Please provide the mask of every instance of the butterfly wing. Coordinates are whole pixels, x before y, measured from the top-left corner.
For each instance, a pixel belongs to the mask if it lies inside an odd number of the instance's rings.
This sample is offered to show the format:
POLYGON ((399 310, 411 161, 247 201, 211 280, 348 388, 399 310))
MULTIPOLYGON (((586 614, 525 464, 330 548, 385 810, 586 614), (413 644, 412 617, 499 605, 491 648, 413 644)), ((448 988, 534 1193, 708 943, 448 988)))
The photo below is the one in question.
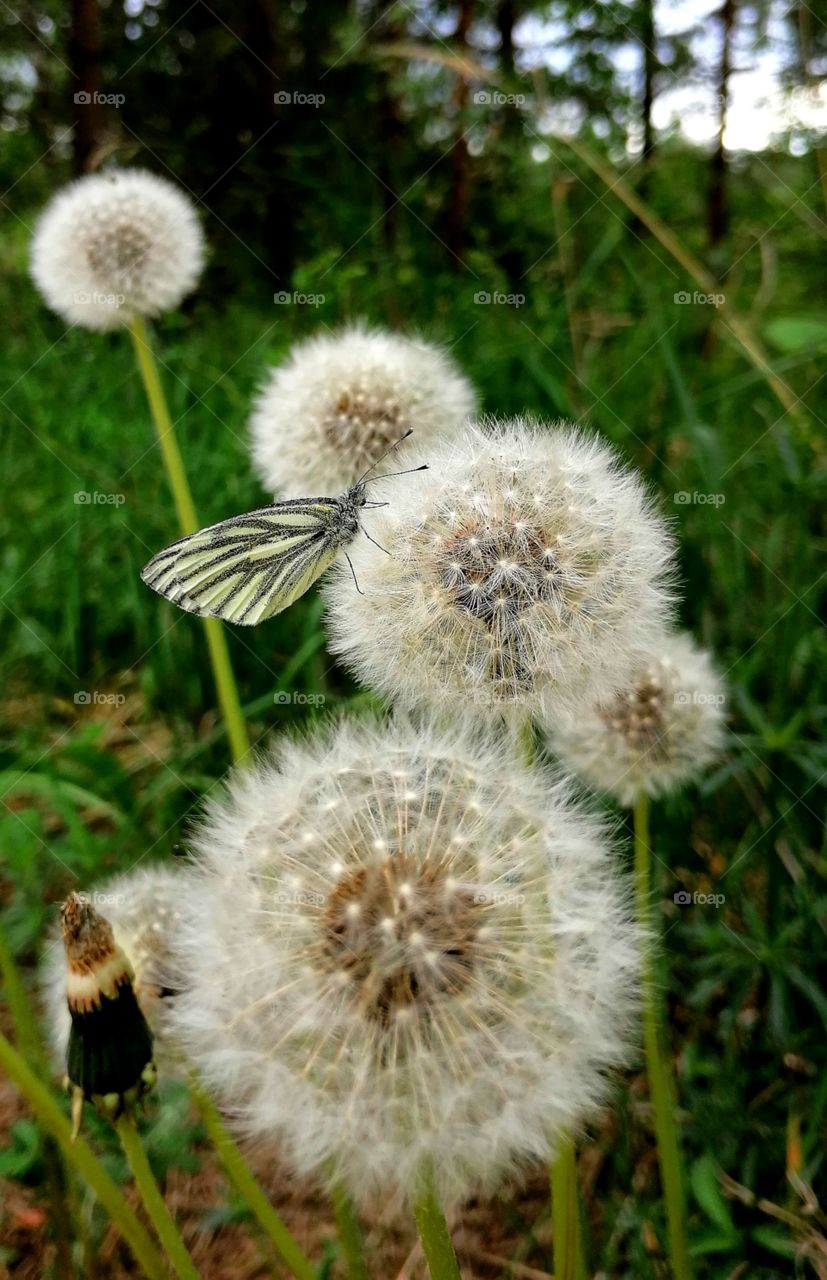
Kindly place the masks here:
POLYGON ((277 614, 298 599, 331 564, 341 543, 337 538, 339 505, 336 499, 320 498, 288 501, 231 518, 176 541, 151 559, 140 576, 147 585, 186 611, 205 617, 215 617, 241 625, 254 625, 277 614))

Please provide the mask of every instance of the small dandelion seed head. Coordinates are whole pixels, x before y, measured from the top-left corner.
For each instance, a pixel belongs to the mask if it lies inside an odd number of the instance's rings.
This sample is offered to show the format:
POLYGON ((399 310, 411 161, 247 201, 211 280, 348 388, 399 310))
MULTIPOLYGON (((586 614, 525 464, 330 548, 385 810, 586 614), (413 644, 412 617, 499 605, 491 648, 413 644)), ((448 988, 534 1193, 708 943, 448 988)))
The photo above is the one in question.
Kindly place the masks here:
POLYGON ((265 487, 280 494, 337 493, 351 484, 410 428, 416 441, 426 448, 441 434, 456 430, 475 409, 476 397, 471 385, 445 351, 426 342, 355 324, 336 333, 317 336, 294 346, 284 363, 274 368, 258 396, 250 424, 254 463, 265 487))
POLYGON ((581 709, 576 716, 549 724, 549 743, 566 768, 593 787, 614 796, 622 805, 630 806, 642 795, 656 796, 673 790, 698 776, 719 754, 724 740, 724 686, 708 655, 685 633, 665 633, 649 645, 647 656, 637 664, 632 682, 608 702, 581 709))
POLYGON ((280 1147, 300 1172, 342 1178, 359 1201, 394 1182, 412 1196, 425 1161, 433 1166, 442 1196, 452 1202, 532 1160, 550 1158, 562 1133, 574 1132, 604 1101, 613 1069, 624 1060, 636 998, 637 940, 603 829, 545 776, 504 760, 502 744, 457 721, 450 730, 399 720, 388 723, 344 723, 331 732, 281 746, 277 760, 236 775, 229 796, 212 807, 199 836, 192 882, 177 940, 176 1028, 190 1059, 248 1136, 280 1147), (299 835, 308 821, 318 832, 318 846, 309 854, 299 835), (271 854, 264 864, 252 852, 263 834, 271 854), (302 869, 302 894, 288 887, 296 866, 302 869), (338 878, 329 874, 333 857, 344 866, 338 878), (327 802, 333 794, 340 800, 334 817, 327 802))
POLYGON ((546 427, 529 419, 468 425, 460 437, 422 454, 431 468, 401 488, 385 511, 371 513, 370 532, 391 555, 360 539, 349 550, 362 595, 339 572, 329 585, 328 597, 333 646, 359 678, 407 707, 438 700, 442 706, 475 704, 480 708, 530 707, 534 713, 558 714, 581 703, 608 697, 621 686, 641 649, 641 638, 669 617, 672 540, 638 477, 598 438, 564 426, 546 427), (568 501, 569 488, 577 495, 576 505, 568 501))
POLYGON ((72 895, 64 909, 62 923, 63 947, 57 934, 50 938, 42 969, 42 987, 51 1041, 57 1062, 65 1062, 70 1026, 66 989, 66 954, 72 957, 67 940, 66 913, 77 902, 90 904, 101 928, 125 957, 131 971, 136 997, 156 1039, 156 1046, 160 1055, 171 1048, 170 1015, 168 957, 171 936, 178 923, 181 902, 186 890, 186 873, 183 869, 159 866, 137 870, 110 880, 87 895, 72 895))
POLYGON ((204 238, 193 203, 183 191, 168 181, 144 170, 111 170, 81 178, 58 192, 42 214, 35 231, 31 254, 31 275, 48 305, 68 323, 103 331, 126 326, 134 316, 154 317, 175 308, 195 288, 204 264, 204 238))

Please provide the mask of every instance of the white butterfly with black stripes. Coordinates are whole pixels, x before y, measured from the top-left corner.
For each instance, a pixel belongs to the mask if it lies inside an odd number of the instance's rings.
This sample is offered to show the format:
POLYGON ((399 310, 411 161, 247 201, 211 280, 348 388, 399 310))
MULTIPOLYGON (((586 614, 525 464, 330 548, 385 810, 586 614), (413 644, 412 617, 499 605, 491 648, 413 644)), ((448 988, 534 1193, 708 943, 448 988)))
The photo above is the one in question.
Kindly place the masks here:
MULTIPOLYGON (((215 617, 240 625, 253 626, 283 611, 309 589, 361 529, 361 511, 369 504, 367 497, 368 472, 338 497, 300 498, 286 500, 223 521, 174 542, 151 559, 140 574, 147 585, 185 611, 204 617, 215 617)), ((408 430, 382 457, 411 434, 408 430)))

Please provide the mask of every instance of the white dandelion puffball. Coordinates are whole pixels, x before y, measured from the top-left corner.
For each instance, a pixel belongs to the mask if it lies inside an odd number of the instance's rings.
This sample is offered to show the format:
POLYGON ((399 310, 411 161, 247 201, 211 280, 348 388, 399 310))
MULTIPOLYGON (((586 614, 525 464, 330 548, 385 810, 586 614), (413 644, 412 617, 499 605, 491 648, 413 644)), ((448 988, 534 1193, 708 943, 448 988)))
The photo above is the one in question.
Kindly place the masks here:
POLYGON ((528 1162, 549 1160, 562 1134, 576 1132, 605 1100, 613 1070, 626 1059, 637 1000, 638 939, 601 825, 570 802, 561 785, 512 761, 495 740, 475 737, 459 723, 449 732, 399 723, 343 723, 331 734, 281 746, 278 760, 235 775, 228 797, 212 807, 197 842, 197 862, 180 929, 175 1025, 189 1059, 246 1136, 279 1149, 299 1173, 342 1179, 359 1202, 393 1186, 411 1198, 424 1168, 432 1167, 441 1195, 453 1202, 528 1162))
POLYGON ((359 537, 348 549, 361 594, 355 589, 349 568, 334 577, 327 594, 333 650, 362 681, 407 707, 428 701, 450 709, 474 704, 479 708, 519 707, 536 716, 559 714, 609 694, 623 684, 646 635, 669 615, 672 539, 639 478, 599 437, 564 425, 544 426, 531 418, 469 425, 461 436, 426 455, 430 470, 387 483, 388 507, 368 514, 364 527, 381 546, 359 537))
POLYGON ((477 406, 473 387, 445 351, 424 341, 355 325, 331 334, 318 335, 293 347, 284 363, 274 368, 257 398, 250 424, 254 464, 266 489, 288 495, 338 493, 357 479, 410 428, 417 443, 428 448, 440 434, 457 430, 477 406))
MULTIPOLYGON (((176 927, 182 899, 186 891, 188 872, 182 866, 141 868, 110 880, 85 896, 99 914, 111 924, 116 944, 121 948, 131 966, 136 997, 156 1039, 156 1054, 165 1062, 164 1049, 175 1055, 168 1028, 170 992, 167 987, 169 963, 167 959, 172 933, 176 927)), ((42 966, 42 987, 49 1037, 57 1062, 65 1063, 71 1023, 66 994, 66 959, 59 934, 56 930, 48 943, 42 966)))
POLYGON ((203 234, 192 200, 175 185, 145 170, 113 170, 80 178, 57 193, 38 221, 32 244, 31 274, 46 303, 67 322, 100 332, 126 326, 135 315, 153 317, 175 308, 195 288, 203 267, 205 251, 203 234))
POLYGON ((689 634, 665 634, 653 644, 625 689, 609 702, 582 709, 574 721, 549 724, 549 744, 566 768, 593 787, 614 796, 622 805, 631 806, 640 796, 666 794, 695 777, 720 753, 724 738, 724 686, 708 655, 697 648, 689 634))

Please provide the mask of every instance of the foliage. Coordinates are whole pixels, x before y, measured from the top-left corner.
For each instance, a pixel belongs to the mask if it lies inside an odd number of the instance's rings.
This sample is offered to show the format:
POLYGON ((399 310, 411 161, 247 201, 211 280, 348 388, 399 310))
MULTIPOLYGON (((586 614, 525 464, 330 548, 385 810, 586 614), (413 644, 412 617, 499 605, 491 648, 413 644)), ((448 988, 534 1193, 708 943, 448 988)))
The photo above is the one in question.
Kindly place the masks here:
MULTIPOLYGON (((813 287, 824 227, 815 155, 778 149, 739 158, 730 176, 730 239, 710 257, 702 244, 707 157, 674 136, 659 145, 646 182, 649 205, 717 274, 729 305, 748 318, 804 412, 800 423, 783 414, 762 374, 746 361, 712 304, 674 302, 696 288, 666 252, 530 110, 508 130, 494 111, 466 104, 474 147, 463 265, 446 248, 453 129, 452 74, 352 50, 358 31, 335 5, 280 7, 284 84, 313 87, 325 66, 326 106, 271 114, 273 73, 250 56, 265 9, 240 10, 147 6, 170 37, 151 49, 128 33, 114 7, 105 9, 105 82, 128 94, 115 154, 175 174, 202 199, 214 259, 196 300, 158 327, 165 385, 204 523, 260 503, 247 455, 246 422, 253 388, 296 338, 357 315, 447 341, 492 411, 584 419, 605 433, 645 472, 674 517, 681 544, 685 624, 717 655, 731 688, 729 753, 705 784, 658 807, 653 818, 668 990, 690 1178, 692 1241, 702 1275, 792 1276, 790 1231, 727 1191, 720 1174, 778 1206, 798 1207, 787 1180, 791 1132, 800 1132, 800 1176, 824 1187, 827 1004, 817 976, 827 965, 827 885, 824 832, 827 701, 827 643, 823 629, 826 465, 820 392, 827 314, 813 287), (278 289, 325 296, 319 306, 273 303, 278 289), (726 896, 721 906, 675 903, 678 890, 726 896), (479 293, 512 295, 512 302, 476 303, 479 293)), ((71 331, 44 310, 25 277, 28 233, 47 192, 70 175, 66 143, 43 155, 68 119, 69 76, 37 51, 42 96, 17 110, 0 165, 12 214, 0 264, 4 321, 0 629, 5 676, 0 715, 0 876, 7 929, 30 978, 60 897, 143 859, 177 857, 191 816, 225 771, 226 751, 199 626, 142 588, 139 567, 175 534, 175 521, 127 339, 71 331)), ((264 627, 229 638, 254 739, 365 700, 327 657, 318 597, 313 594, 264 627)), ((597 1137, 600 1174, 590 1196, 593 1256, 608 1274, 655 1276, 650 1225, 663 1239, 663 1217, 640 1081, 631 1080, 612 1127, 597 1137)), ((37 1183, 41 1169, 38 1134, 24 1119, 0 1149, 0 1175, 37 1183)), ((191 1159, 182 1111, 157 1119, 153 1150, 160 1166, 191 1159)), ((62 49, 62 10, 42 39, 62 49)), ((525 1221, 527 1261, 545 1262, 525 1221)), ((392 12, 373 38, 402 36, 392 12)), ((425 42, 437 18, 420 10, 425 42)))

